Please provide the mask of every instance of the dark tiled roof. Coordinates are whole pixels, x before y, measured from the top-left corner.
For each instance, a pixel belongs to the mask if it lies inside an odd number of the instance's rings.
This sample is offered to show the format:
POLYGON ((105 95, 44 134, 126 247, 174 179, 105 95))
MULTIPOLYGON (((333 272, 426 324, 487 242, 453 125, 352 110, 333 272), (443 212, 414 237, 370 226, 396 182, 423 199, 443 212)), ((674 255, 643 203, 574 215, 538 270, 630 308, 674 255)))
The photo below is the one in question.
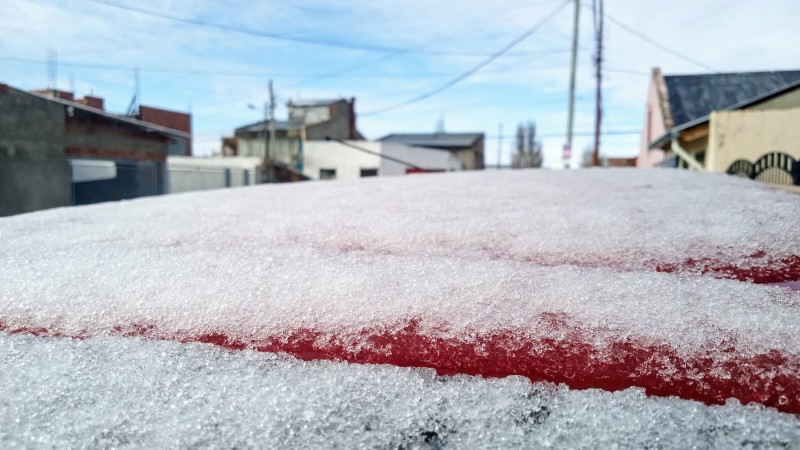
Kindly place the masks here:
POLYGON ((464 148, 472 146, 476 141, 485 135, 482 133, 410 133, 408 134, 391 134, 379 139, 382 141, 421 147, 446 148, 464 148))
POLYGON ((665 75, 664 79, 667 89, 670 108, 675 126, 679 126, 685 123, 707 116, 711 111, 727 109, 733 106, 776 90, 800 80, 800 70, 788 71, 712 74, 696 75, 665 75))

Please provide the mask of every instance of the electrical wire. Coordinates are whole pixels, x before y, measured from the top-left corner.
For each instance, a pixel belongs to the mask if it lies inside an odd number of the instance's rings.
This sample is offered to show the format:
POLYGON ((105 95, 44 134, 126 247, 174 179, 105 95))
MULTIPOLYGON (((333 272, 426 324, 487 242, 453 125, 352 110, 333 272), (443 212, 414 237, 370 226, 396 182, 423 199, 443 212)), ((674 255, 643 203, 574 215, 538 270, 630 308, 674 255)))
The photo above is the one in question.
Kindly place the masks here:
POLYGON ((475 52, 459 52, 440 50, 406 48, 337 41, 272 32, 261 31, 205 21, 163 13, 124 4, 109 0, 87 0, 87 1, 101 5, 177 22, 221 31, 277 40, 336 48, 381 53, 392 53, 437 56, 462 56, 485 57, 487 53, 475 52))
POLYGON ((714 73, 720 73, 717 70, 701 62, 687 56, 660 43, 625 24, 605 12, 604 17, 625 31, 662 50, 690 63, 703 68, 714 73))
POLYGON ((333 138, 326 136, 326 141, 333 141, 348 147, 385 159, 401 164, 413 169, 420 170, 424 170, 424 169, 411 163, 380 153, 376 152, 357 145, 355 145, 341 139, 333 138))
POLYGON ((432 90, 419 95, 401 103, 379 109, 365 113, 360 113, 359 116, 370 116, 405 107, 421 101, 448 89, 469 77, 501 56, 506 52, 530 36, 562 10, 571 0, 567 0, 538 22, 531 28, 502 48, 472 68, 442 85, 432 90))
MULTIPOLYGON (((248 71, 204 70, 190 69, 177 69, 165 67, 143 66, 131 66, 73 62, 58 60, 58 66, 90 69, 124 71, 133 71, 137 69, 141 72, 162 73, 184 75, 263 78, 267 77, 299 79, 322 78, 367 79, 392 79, 405 78, 409 79, 428 78, 443 78, 452 77, 453 73, 389 74, 364 74, 342 77, 344 73, 338 74, 286 73, 248 71)), ((0 61, 23 64, 47 65, 49 61, 36 59, 12 57, 0 57, 0 61)), ((506 70, 498 70, 497 73, 520 72, 528 72, 539 68, 530 68, 506 70)))

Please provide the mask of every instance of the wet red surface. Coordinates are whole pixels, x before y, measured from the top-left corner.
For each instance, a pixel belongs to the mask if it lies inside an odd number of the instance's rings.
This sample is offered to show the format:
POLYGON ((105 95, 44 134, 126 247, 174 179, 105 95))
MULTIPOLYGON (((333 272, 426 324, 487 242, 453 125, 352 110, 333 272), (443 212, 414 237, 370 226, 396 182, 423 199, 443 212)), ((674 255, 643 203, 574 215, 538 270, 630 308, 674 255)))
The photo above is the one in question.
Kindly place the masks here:
MULTIPOLYGON (((288 332, 246 340, 235 339, 223 332, 174 335, 151 325, 116 326, 110 334, 121 336, 211 344, 233 350, 251 349, 264 352, 284 352, 305 360, 328 360, 427 368, 435 369, 440 375, 466 374, 493 377, 520 375, 535 381, 563 383, 574 389, 596 388, 613 391, 635 386, 645 388, 649 395, 678 397, 719 405, 732 396, 743 403, 756 402, 789 413, 800 414, 800 360, 775 350, 753 355, 740 354, 735 342, 725 342, 702 349, 689 356, 682 356, 670 343, 659 343, 628 337, 596 346, 591 331, 571 323, 564 314, 545 314, 538 326, 547 328, 535 336, 522 330, 499 330, 489 333, 471 334, 467 339, 435 337, 422 332, 416 319, 390 327, 375 327, 348 334, 332 334, 317 330, 300 328, 288 332)), ((49 331, 42 328, 10 327, 0 321, 0 331, 48 336, 64 337, 63 333, 49 331)), ((86 333, 68 337, 85 338, 91 335, 86 333)))

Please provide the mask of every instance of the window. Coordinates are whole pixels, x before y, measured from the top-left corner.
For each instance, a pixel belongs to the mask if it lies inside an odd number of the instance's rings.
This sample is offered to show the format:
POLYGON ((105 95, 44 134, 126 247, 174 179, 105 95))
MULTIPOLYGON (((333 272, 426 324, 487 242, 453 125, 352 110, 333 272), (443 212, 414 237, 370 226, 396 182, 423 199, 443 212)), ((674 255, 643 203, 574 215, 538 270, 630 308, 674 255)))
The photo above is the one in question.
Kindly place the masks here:
POLYGON ((319 179, 322 180, 332 180, 336 179, 336 169, 320 169, 320 174, 319 179))
POLYGON ((360 170, 360 176, 363 177, 370 177, 377 176, 378 174, 378 169, 370 168, 363 168, 361 169, 360 170))

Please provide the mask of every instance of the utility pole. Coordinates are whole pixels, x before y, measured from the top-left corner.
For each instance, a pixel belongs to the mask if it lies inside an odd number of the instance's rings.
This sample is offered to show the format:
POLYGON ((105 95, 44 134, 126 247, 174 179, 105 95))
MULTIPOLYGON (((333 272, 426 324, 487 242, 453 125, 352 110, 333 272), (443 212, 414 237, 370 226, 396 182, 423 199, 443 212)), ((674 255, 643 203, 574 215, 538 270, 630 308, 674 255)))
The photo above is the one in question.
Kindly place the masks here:
POLYGON ((269 183, 274 181, 274 172, 272 164, 272 159, 276 142, 275 117, 275 98, 272 80, 269 80, 269 100, 268 105, 265 105, 266 120, 268 121, 269 133, 265 133, 267 140, 265 148, 264 163, 264 174, 265 182, 269 183))
POLYGON ((575 6, 574 16, 571 64, 571 69, 569 95, 569 106, 567 132, 567 141, 564 148, 563 156, 565 168, 569 168, 571 156, 573 140, 573 130, 574 112, 575 94, 577 55, 578 45, 579 23, 580 0, 574 0, 574 8, 575 6))
POLYGON ((500 169, 501 165, 502 152, 503 134, 503 124, 501 123, 499 124, 498 139, 498 150, 497 165, 497 169, 500 169))
POLYGON ((593 10, 596 40, 595 68, 596 84, 596 115, 594 141, 593 164, 595 167, 600 165, 600 134, 602 114, 602 71, 603 49, 603 24, 604 20, 603 9, 603 0, 593 0, 593 10))

